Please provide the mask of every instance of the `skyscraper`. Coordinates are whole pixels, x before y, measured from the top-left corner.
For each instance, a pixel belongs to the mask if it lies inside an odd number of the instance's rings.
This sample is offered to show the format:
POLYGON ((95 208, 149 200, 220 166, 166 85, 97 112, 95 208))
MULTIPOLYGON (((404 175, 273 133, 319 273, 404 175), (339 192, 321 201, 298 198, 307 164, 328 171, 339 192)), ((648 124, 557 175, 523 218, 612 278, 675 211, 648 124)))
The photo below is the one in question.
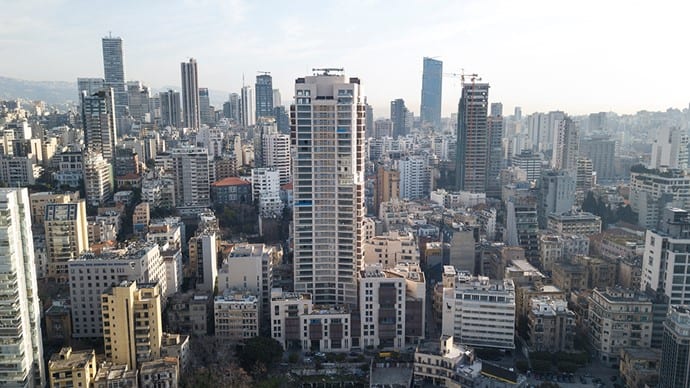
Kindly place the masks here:
POLYGON ((429 124, 435 128, 440 130, 441 120, 442 87, 443 65, 442 61, 436 60, 428 57, 424 57, 423 62, 423 74, 420 113, 422 125, 429 124))
POLYGON ((393 137, 396 138, 407 135, 409 132, 409 128, 407 125, 407 116, 408 110, 403 99, 396 99, 391 102, 390 118, 393 124, 393 137))
POLYGON ((256 76, 256 80, 255 88, 256 94, 256 118, 257 120, 262 117, 273 117, 274 111, 273 112, 274 103, 273 98, 274 92, 272 82, 272 78, 270 74, 267 73, 256 76))
POLYGON ((500 198, 501 194, 501 187, 499 179, 499 175, 503 164, 503 145, 504 119, 502 115, 502 103, 491 103, 491 114, 488 118, 488 156, 489 160, 487 168, 487 195, 496 198, 500 198))
POLYGON ((246 128, 255 125, 254 106, 253 91, 250 86, 243 86, 241 90, 239 102, 239 121, 242 127, 246 128))
POLYGON ((35 260, 30 217, 30 208, 27 188, 11 189, 0 189, 0 211, 3 215, 3 221, 0 227, 0 243, 4 247, 0 253, 0 287, 3 291, 0 295, 0 310, 3 314, 0 318, 0 341, 3 345, 3 350, 0 354, 1 384, 10 387, 45 387, 45 373, 41 338, 40 315, 41 311, 35 269, 35 260))
POLYGON ((114 113, 115 109, 113 92, 113 88, 107 88, 99 91, 91 95, 87 95, 86 92, 82 92, 81 99, 81 111, 85 145, 88 150, 101 154, 108 162, 113 160, 116 143, 116 123, 114 113))
POLYGON ((690 383, 690 310, 686 304, 682 306, 671 306, 668 316, 664 324, 664 329, 661 352, 662 353, 659 369, 659 382, 658 387, 663 388, 688 387, 690 383))
POLYGON ((327 68, 316 75, 297 79, 295 85, 295 104, 291 106, 292 128, 294 201, 294 287, 296 292, 311 293, 315 304, 348 305, 357 305, 357 273, 362 261, 364 202, 364 161, 365 109, 358 78, 348 78, 327 68))
POLYGON ((183 124, 186 128, 195 129, 199 129, 200 120, 199 95, 198 80, 197 63, 194 58, 190 58, 189 62, 182 62, 181 65, 182 102, 183 124))
POLYGON ((576 171, 576 165, 579 154, 579 131, 576 123, 570 117, 565 116, 563 120, 559 120, 555 123, 553 155, 552 160, 552 167, 555 169, 568 171, 574 175, 576 171))
POLYGON ((175 180, 175 198, 176 206, 201 205, 208 205, 210 200, 210 169, 208 157, 208 150, 200 147, 179 147, 171 150, 171 154, 173 159, 173 168, 175 180))
POLYGON ((210 99, 209 92, 208 88, 199 88, 199 102, 200 120, 200 124, 212 125, 214 120, 213 119, 214 113, 211 107, 210 103, 210 99))
POLYGON ((652 153, 649 168, 659 168, 664 167, 672 169, 686 169, 688 166, 688 145, 690 141, 686 130, 676 127, 663 127, 658 130, 657 136, 652 145, 652 153))
MULTIPOLYGON (((604 181, 615 179, 615 164, 614 164, 616 149, 615 140, 610 139, 607 135, 601 136, 600 135, 591 137, 582 141, 580 147, 580 155, 589 158, 592 162, 593 171, 596 171, 597 180, 604 181)), ((652 144, 652 150, 654 151, 656 145, 652 144)))
POLYGON ((115 37, 110 36, 102 38, 102 45, 104 69, 104 74, 105 86, 113 89, 115 105, 115 113, 117 120, 125 117, 128 105, 128 97, 125 83, 124 60, 122 41, 121 37, 115 37))
POLYGON ((169 126, 177 128, 182 128, 181 117, 180 92, 169 90, 166 92, 160 92, 161 118, 161 123, 162 127, 169 126))
POLYGON ((481 193, 486 191, 487 176, 489 131, 487 124, 489 83, 473 83, 464 84, 459 104, 458 118, 456 164, 456 185, 458 190, 481 193))
POLYGON ((144 85, 139 81, 127 81, 127 87, 129 110, 130 116, 136 121, 141 123, 150 122, 151 117, 154 113, 150 111, 150 92, 148 87, 144 85))

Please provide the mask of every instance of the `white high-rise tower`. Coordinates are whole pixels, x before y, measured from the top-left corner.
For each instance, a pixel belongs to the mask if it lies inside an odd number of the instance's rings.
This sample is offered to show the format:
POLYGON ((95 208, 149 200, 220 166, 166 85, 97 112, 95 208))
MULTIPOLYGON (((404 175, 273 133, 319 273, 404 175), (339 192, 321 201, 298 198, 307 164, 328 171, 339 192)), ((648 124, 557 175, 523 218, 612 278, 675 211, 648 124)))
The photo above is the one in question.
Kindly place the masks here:
POLYGON ((191 129, 198 129, 200 122, 200 100, 198 82, 197 62, 194 58, 190 58, 189 62, 181 62, 182 104, 184 127, 191 129))
POLYGON ((24 188, 12 189, 0 189, 0 244, 4 247, 0 252, 0 310, 0 319, 0 341, 3 349, 0 353, 0 385, 11 387, 45 387, 45 375, 40 323, 40 306, 38 295, 28 190, 24 188))
POLYGON ((358 78, 347 78, 336 69, 322 69, 316 75, 296 79, 292 121, 294 216, 294 283, 296 292, 311 293, 315 304, 343 305, 357 305, 357 273, 361 265, 363 244, 364 190, 364 164, 365 108, 358 78))

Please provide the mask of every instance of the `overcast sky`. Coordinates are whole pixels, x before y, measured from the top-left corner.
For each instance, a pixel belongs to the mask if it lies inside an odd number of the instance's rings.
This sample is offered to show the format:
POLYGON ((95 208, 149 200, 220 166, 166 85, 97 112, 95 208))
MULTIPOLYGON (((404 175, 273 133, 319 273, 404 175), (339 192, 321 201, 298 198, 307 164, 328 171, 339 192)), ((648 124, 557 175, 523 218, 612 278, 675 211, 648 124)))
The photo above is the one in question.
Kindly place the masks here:
MULTIPOLYGON (((359 77, 377 117, 389 115, 389 100, 404 97, 409 109, 419 115, 422 57, 431 56, 443 60, 445 73, 479 73, 491 85, 490 102, 503 102, 506 115, 518 104, 526 113, 559 109, 575 114, 603 111, 631 113, 641 109, 664 110, 669 107, 687 108, 690 97, 689 1, 675 1, 417 1, 373 0, 351 1, 153 0, 81 1, 51 0, 3 1, 0 28, 0 75, 29 80, 76 81, 77 77, 103 77, 101 38, 111 32, 124 40, 126 78, 157 87, 180 84, 180 62, 191 56, 198 60, 199 86, 236 92, 242 86, 242 74, 252 85, 257 71, 270 71, 285 101, 292 97, 294 78, 310 74, 313 67, 344 67, 348 75, 359 77)), ((443 116, 455 111, 460 90, 459 78, 444 77, 443 116)))

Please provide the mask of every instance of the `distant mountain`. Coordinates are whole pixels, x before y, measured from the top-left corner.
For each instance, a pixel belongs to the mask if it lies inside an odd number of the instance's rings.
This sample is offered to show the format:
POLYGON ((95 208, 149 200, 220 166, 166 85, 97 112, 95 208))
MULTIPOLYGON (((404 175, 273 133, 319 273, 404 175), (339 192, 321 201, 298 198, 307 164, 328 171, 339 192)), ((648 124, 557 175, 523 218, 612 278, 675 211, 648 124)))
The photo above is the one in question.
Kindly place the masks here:
MULTIPOLYGON (((0 76, 0 100, 9 99, 20 98, 28 100, 42 100, 49 104, 62 104, 68 101, 76 102, 78 95, 76 82, 54 81, 30 81, 4 77, 0 76)), ((209 94, 211 104, 217 109, 222 109, 223 102, 227 101, 229 92, 210 89, 209 94)), ((157 88, 151 88, 152 94, 170 89, 180 90, 180 85, 167 87, 157 88)))
POLYGON ((75 101, 77 97, 77 87, 76 82, 52 81, 30 81, 10 78, 0 76, 0 99, 7 99, 20 98, 30 100, 42 100, 49 104, 61 104, 70 101, 75 101))

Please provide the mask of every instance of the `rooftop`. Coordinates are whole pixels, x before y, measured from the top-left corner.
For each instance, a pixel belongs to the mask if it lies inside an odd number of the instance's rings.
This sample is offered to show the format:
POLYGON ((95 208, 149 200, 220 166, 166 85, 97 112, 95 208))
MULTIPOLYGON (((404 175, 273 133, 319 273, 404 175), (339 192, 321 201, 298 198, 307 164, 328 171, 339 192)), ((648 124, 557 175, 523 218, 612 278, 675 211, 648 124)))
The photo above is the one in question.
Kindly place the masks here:
POLYGON ((247 181, 238 177, 226 177, 211 184, 211 186, 216 187, 229 186, 250 185, 250 182, 247 181))
POLYGON ((83 368, 93 359, 95 359, 95 351, 92 349, 89 350, 73 351, 71 347, 64 347, 59 352, 52 355, 49 362, 50 369, 60 369, 83 368))

